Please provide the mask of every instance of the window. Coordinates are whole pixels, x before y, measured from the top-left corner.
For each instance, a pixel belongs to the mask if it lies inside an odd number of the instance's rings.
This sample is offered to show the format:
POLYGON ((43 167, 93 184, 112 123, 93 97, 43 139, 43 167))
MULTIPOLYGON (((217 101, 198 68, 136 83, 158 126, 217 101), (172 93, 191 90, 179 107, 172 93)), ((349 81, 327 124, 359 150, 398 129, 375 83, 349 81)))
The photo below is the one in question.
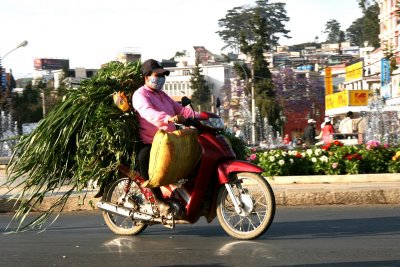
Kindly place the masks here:
POLYGON ((183 75, 186 76, 190 76, 190 70, 183 70, 183 75))

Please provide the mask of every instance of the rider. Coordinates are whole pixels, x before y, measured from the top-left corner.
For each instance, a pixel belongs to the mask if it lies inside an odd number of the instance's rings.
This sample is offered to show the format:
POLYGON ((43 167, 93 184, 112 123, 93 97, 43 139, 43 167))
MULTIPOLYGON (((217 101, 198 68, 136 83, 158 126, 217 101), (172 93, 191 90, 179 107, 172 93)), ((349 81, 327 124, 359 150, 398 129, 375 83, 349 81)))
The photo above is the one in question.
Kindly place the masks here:
MULTIPOLYGON (((166 79, 165 76, 169 75, 170 71, 164 69, 160 63, 153 59, 147 59, 142 65, 142 72, 145 82, 143 86, 136 90, 132 97, 132 104, 138 114, 140 129, 140 137, 143 145, 138 154, 139 170, 141 176, 148 181, 149 177, 148 172, 151 145, 156 132, 160 129, 170 132, 177 130, 174 123, 183 123, 186 118, 192 117, 197 114, 191 108, 182 106, 169 97, 162 89, 166 79)), ((158 187, 151 189, 158 205, 161 214, 166 216, 170 211, 170 206, 163 201, 161 189, 158 187)))

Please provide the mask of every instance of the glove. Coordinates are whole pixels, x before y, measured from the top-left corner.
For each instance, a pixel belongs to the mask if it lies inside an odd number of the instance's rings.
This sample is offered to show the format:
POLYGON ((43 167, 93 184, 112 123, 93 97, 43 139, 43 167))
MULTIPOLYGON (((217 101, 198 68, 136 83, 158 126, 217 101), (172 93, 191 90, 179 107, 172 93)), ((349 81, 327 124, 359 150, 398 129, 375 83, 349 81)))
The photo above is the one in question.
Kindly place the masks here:
POLYGON ((185 122, 186 119, 181 115, 177 115, 175 116, 170 118, 169 121, 175 123, 181 124, 185 122))

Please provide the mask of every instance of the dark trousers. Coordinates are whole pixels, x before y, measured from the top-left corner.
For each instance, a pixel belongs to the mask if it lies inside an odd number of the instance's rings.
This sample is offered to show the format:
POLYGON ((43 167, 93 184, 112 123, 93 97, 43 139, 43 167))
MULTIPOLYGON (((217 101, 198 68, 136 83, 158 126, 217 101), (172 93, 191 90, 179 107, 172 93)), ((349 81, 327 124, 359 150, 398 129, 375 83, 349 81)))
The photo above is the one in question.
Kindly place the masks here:
MULTIPOLYGON (((146 144, 139 150, 138 157, 139 172, 142 177, 147 180, 149 180, 149 176, 148 172, 149 166, 150 153, 151 149, 151 144, 146 144)), ((161 202, 163 198, 161 189, 159 187, 158 187, 151 188, 151 192, 152 191, 157 202, 161 202)))
POLYGON ((151 144, 145 144, 147 145, 143 145, 138 154, 138 162, 139 172, 142 177, 147 180, 149 179, 148 168, 149 170, 149 162, 150 156, 151 144))

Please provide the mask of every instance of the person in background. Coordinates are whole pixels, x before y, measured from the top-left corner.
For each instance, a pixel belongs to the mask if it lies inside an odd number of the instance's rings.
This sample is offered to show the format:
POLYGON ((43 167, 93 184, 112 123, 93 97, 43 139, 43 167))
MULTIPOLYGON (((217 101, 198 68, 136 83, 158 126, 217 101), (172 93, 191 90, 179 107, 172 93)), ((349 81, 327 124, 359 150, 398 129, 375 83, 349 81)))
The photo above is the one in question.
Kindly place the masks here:
POLYGON ((367 115, 365 111, 362 111, 360 114, 360 118, 355 122, 358 135, 358 142, 359 144, 363 144, 365 139, 365 135, 368 128, 368 119, 366 115, 367 115))
POLYGON ((316 121, 314 119, 310 119, 306 122, 308 122, 308 126, 306 126, 304 130, 303 139, 305 146, 309 146, 314 144, 315 143, 316 133, 315 125, 316 121))
POLYGON ((347 138, 346 134, 352 134, 353 132, 353 123, 352 121, 353 113, 354 112, 351 111, 347 112, 346 117, 340 122, 339 127, 339 133, 344 134, 344 138, 347 138))
POLYGON ((332 124, 332 119, 329 117, 325 117, 323 122, 321 123, 320 127, 320 131, 317 137, 316 138, 316 139, 321 140, 322 138, 322 131, 325 125, 326 121, 331 121, 332 124))
MULTIPOLYGON (((144 179, 148 180, 149 176, 148 172, 151 146, 155 135, 159 129, 171 132, 176 130, 175 123, 183 123, 186 118, 198 116, 191 108, 182 106, 167 95, 162 89, 166 79, 170 72, 164 69, 160 63, 152 58, 142 63, 142 72, 144 79, 144 85, 135 91, 132 97, 132 104, 138 114, 140 130, 139 130, 142 147, 139 151, 138 156, 139 173, 144 179)), ((171 211, 171 207, 163 200, 161 189, 159 187, 151 189, 153 193, 161 215, 166 215, 171 211)))
POLYGON ((239 126, 238 125, 234 125, 233 128, 233 132, 234 130, 235 137, 242 139, 244 138, 244 136, 239 126))
POLYGON ((323 128, 321 132, 322 132, 322 139, 325 144, 329 143, 333 141, 334 128, 331 122, 330 118, 326 117, 324 121, 325 123, 323 128))
POLYGON ((289 145, 291 142, 288 134, 285 134, 283 140, 283 144, 285 145, 289 145))

